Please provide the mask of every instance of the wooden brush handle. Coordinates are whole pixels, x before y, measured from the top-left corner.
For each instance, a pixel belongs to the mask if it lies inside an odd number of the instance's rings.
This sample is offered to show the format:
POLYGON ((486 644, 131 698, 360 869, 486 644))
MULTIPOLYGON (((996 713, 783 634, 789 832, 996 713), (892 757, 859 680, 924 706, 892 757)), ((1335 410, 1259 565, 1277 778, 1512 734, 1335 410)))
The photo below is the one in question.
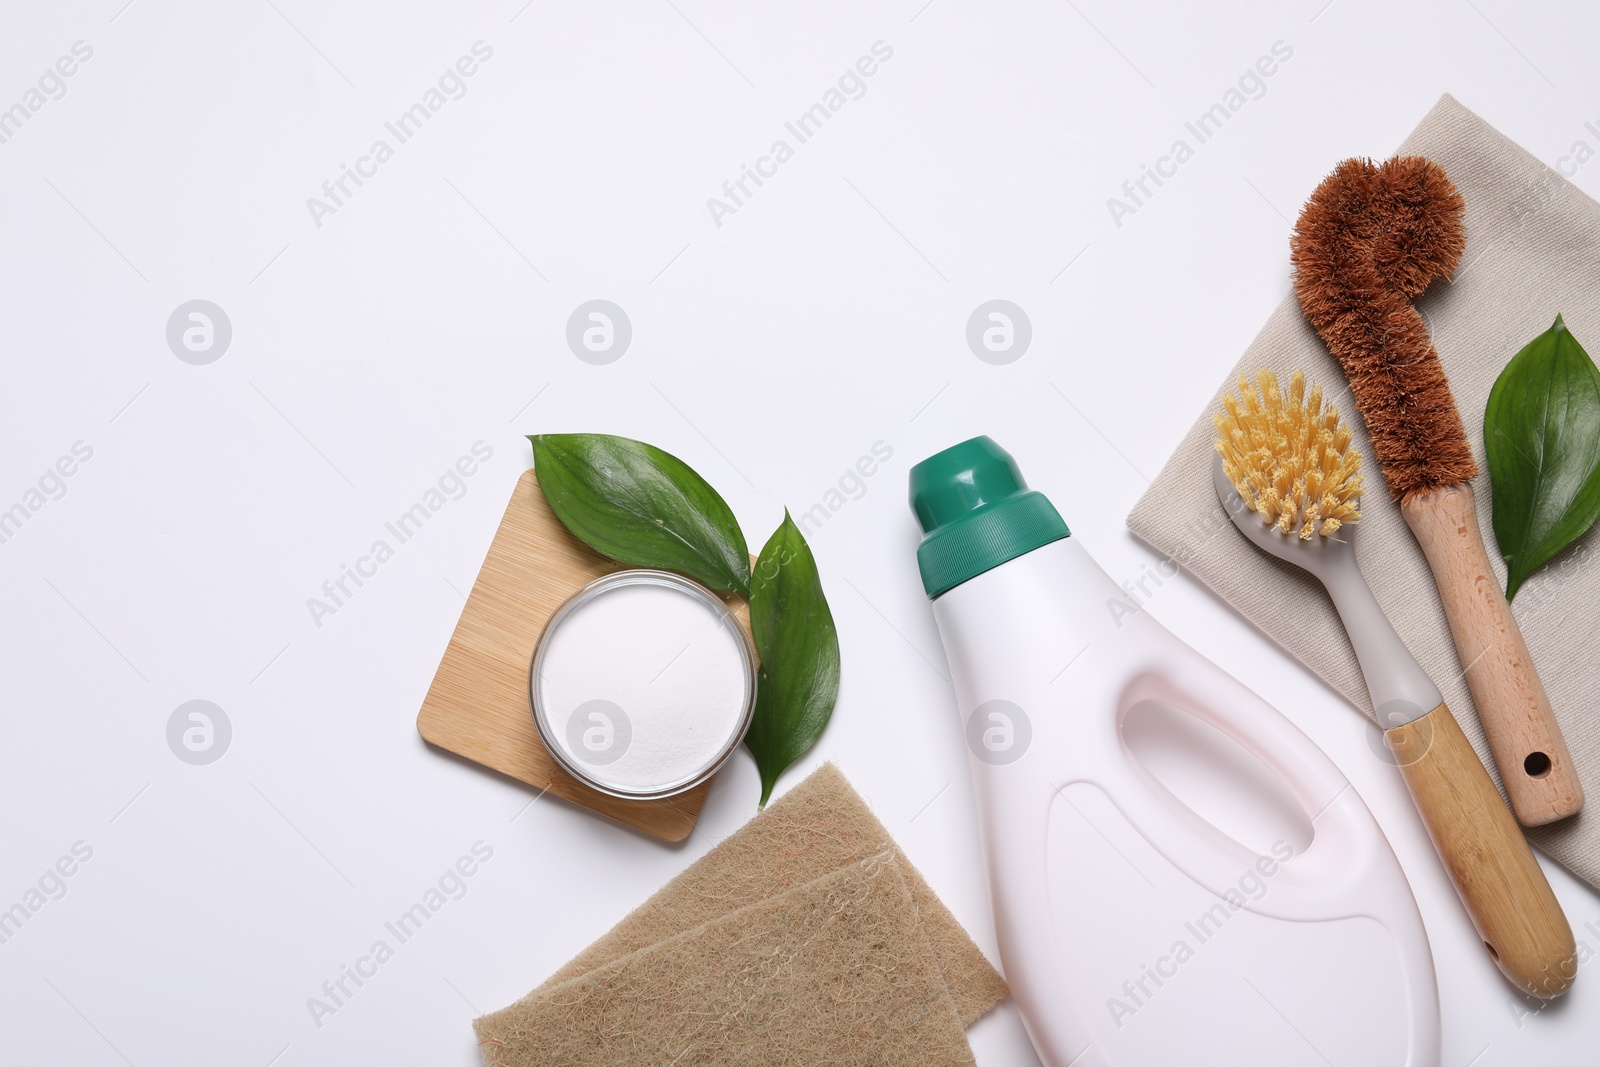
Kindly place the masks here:
POLYGON ((1424 552, 1434 576, 1458 654, 1487 739, 1517 819, 1526 826, 1543 825, 1577 813, 1584 804, 1584 792, 1559 727, 1520 630, 1491 567, 1479 528, 1471 486, 1465 484, 1415 495, 1402 504, 1402 513, 1424 552))
POLYGON ((1523 835, 1449 709, 1443 704, 1419 719, 1384 732, 1429 835, 1475 927, 1502 973, 1524 993, 1543 998, 1555 997, 1569 989, 1577 969, 1575 940, 1569 922, 1523 835))

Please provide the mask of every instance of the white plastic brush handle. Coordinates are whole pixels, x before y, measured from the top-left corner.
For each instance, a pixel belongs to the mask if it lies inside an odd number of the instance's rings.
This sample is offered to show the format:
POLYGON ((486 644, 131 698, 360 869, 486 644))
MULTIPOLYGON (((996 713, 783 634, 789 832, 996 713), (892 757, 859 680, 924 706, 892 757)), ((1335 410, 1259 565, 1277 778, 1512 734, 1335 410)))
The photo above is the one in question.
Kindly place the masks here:
MULTIPOLYGON (((1386 730, 1420 719, 1444 702, 1440 691, 1411 654, 1375 598, 1359 568, 1352 546, 1347 540, 1337 552, 1325 552, 1323 566, 1314 572, 1322 581, 1336 607, 1358 659, 1381 730, 1386 730)), ((1346 526, 1347 537, 1354 538, 1353 529, 1346 526)))
POLYGON ((1308 571, 1324 584, 1340 615, 1360 665, 1380 726, 1386 730, 1420 719, 1444 702, 1439 690, 1410 653, 1375 598, 1360 569, 1353 544, 1359 535, 1359 524, 1346 524, 1334 535, 1303 539, 1277 530, 1246 506, 1227 476, 1220 455, 1212 455, 1212 477, 1218 497, 1240 531, 1265 552, 1308 571))

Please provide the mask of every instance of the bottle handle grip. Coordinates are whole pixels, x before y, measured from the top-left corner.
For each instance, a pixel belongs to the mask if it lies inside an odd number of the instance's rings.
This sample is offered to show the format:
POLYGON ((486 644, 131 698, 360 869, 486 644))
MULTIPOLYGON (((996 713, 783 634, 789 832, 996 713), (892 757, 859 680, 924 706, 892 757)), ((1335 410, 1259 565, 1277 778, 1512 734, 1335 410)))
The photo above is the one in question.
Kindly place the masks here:
MULTIPOLYGON (((1102 718, 1103 732, 1092 742, 1101 749, 1095 778, 1146 842, 1189 878, 1232 905, 1273 918, 1310 922, 1365 916, 1382 924, 1396 940, 1410 990, 1436 990, 1433 960, 1413 894, 1376 821, 1337 766, 1309 737, 1267 702, 1208 660, 1173 657, 1150 661, 1131 671, 1117 701, 1116 715, 1102 718), (1155 779, 1121 738, 1123 723, 1132 707, 1154 699, 1200 718, 1240 744, 1285 783, 1312 823, 1314 839, 1306 849, 1286 860, 1267 862, 1188 807, 1155 779), (1254 900, 1239 884, 1252 872, 1266 888, 1254 900)), ((1437 996, 1421 996, 1406 1007, 1411 1020, 1408 1063, 1421 1064, 1440 1023, 1437 996)))
POLYGON ((1131 822, 1171 863, 1218 896, 1239 892, 1238 880, 1256 868, 1263 859, 1184 804, 1153 776, 1121 738, 1128 712, 1145 701, 1157 701, 1189 713, 1239 743, 1285 784, 1312 824, 1313 840, 1307 848, 1272 868, 1268 891, 1249 908, 1269 916, 1300 921, 1326 920, 1362 913, 1349 903, 1368 896, 1356 891, 1381 865, 1382 834, 1343 774, 1309 738, 1266 701, 1214 665, 1164 661, 1133 670, 1117 701, 1116 713, 1101 737, 1101 765, 1109 776, 1124 779, 1109 790, 1131 822))

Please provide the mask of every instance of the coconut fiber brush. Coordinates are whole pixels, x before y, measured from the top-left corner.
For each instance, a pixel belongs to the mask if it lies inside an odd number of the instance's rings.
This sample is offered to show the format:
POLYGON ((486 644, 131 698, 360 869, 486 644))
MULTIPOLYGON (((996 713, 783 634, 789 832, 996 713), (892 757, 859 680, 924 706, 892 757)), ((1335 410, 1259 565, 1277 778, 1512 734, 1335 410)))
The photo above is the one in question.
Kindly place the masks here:
POLYGON ((1399 157, 1380 164, 1348 159, 1320 184, 1301 213, 1292 242, 1295 289, 1303 312, 1341 365, 1369 430, 1373 451, 1389 490, 1422 549, 1435 578, 1459 658, 1514 812, 1524 825, 1542 825, 1576 813, 1584 803, 1582 787, 1523 638, 1491 568, 1477 519, 1470 479, 1478 473, 1450 388, 1425 324, 1413 303, 1432 282, 1453 273, 1464 249, 1463 200, 1440 166, 1422 157, 1399 157))

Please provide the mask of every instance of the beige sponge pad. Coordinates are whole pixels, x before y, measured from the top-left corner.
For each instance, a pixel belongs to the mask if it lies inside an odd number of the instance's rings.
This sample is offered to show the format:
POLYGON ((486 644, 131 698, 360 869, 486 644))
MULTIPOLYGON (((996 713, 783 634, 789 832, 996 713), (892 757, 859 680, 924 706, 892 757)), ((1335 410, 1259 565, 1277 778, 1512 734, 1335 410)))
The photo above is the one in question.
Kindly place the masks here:
POLYGON ((827 762, 665 886, 549 979, 541 989, 584 973, 634 951, 888 849, 895 851, 934 965, 945 978, 963 1025, 969 1025, 1007 997, 1006 984, 913 866, 899 853, 890 835, 835 765, 827 762))
POLYGON ((512 1006, 474 1022, 486 1067, 584 1067, 830 1064, 851 1067, 903 1064, 919 1067, 970 1067, 974 1061, 943 978, 924 956, 915 906, 893 852, 886 851, 597 967, 583 975, 537 991, 512 1006))
POLYGON ((486 1067, 620 1067, 624 1065, 901 1064, 929 1067, 973 1062, 962 1030, 1006 997, 1006 985, 836 767, 827 763, 691 866, 517 1004, 474 1021, 486 1067))

